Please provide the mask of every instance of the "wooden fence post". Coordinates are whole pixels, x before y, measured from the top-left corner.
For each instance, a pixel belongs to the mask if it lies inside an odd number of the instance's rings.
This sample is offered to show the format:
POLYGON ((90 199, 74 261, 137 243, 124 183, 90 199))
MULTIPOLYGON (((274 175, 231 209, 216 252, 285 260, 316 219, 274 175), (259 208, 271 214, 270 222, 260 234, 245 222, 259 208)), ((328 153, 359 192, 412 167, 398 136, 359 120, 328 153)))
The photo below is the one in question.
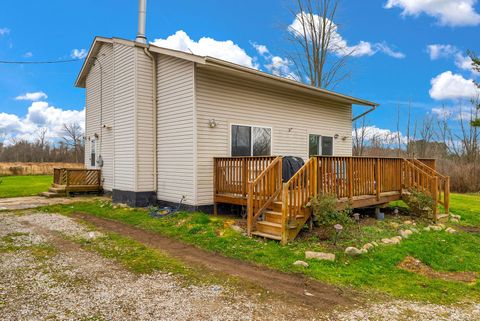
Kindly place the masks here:
POLYGON ((376 164, 375 168, 376 176, 375 174, 376 180, 376 193, 377 201, 381 200, 380 199, 381 183, 381 176, 380 159, 378 158, 376 158, 376 164))

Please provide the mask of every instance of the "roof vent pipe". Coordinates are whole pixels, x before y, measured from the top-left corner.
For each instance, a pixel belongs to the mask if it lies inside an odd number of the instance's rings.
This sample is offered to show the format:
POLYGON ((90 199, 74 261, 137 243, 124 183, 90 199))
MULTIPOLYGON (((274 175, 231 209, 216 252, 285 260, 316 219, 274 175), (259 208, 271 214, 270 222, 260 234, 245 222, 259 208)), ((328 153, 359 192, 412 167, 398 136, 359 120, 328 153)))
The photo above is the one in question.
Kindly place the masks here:
POLYGON ((138 30, 137 35, 135 41, 141 43, 146 44, 146 31, 145 33, 146 27, 146 1, 148 0, 139 0, 138 22, 138 30))

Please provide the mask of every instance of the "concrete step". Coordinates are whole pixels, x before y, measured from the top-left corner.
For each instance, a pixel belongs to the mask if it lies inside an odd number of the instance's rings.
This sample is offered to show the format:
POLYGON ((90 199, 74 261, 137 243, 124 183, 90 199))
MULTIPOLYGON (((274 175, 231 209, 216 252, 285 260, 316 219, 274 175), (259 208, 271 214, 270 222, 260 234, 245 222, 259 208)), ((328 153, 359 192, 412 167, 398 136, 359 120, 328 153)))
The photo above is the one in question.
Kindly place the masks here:
POLYGON ((449 214, 438 214, 437 217, 438 221, 441 222, 448 222, 449 218, 449 214))
POLYGON ((50 187, 49 190, 49 192, 54 193, 62 194, 66 194, 66 189, 61 187, 50 187))

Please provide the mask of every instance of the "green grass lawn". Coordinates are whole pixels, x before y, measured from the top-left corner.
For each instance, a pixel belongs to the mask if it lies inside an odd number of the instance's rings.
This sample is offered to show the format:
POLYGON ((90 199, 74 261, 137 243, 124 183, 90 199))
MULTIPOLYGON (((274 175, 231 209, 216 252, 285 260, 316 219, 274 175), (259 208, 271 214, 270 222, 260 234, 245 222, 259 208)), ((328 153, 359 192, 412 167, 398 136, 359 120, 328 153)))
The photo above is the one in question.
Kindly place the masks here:
MULTIPOLYGON (((408 255, 413 256, 438 271, 471 271, 480 273, 480 234, 470 233, 460 231, 456 234, 449 234, 443 231, 437 232, 422 232, 402 241, 400 245, 381 246, 368 253, 356 258, 346 256, 342 253, 346 246, 353 245, 361 247, 365 242, 396 234, 398 232, 388 224, 393 220, 402 223, 404 219, 389 218, 384 222, 362 225, 361 232, 354 229, 347 233, 337 246, 333 246, 331 241, 320 241, 314 236, 302 239, 281 247, 278 242, 245 237, 228 227, 231 217, 216 217, 200 213, 183 212, 166 218, 151 218, 145 210, 117 208, 108 203, 98 201, 90 203, 80 203, 47 207, 42 210, 67 214, 74 212, 85 212, 101 217, 115 220, 160 233, 226 256, 240 259, 287 272, 303 273, 315 279, 342 286, 349 286, 377 293, 386 293, 397 298, 421 300, 439 303, 452 303, 467 299, 480 300, 480 283, 474 285, 429 278, 397 268, 398 264, 408 255), (313 250, 334 252, 337 256, 336 262, 309 261, 309 268, 292 266, 296 260, 305 260, 304 255, 305 250, 313 250)), ((460 214, 464 219, 461 224, 478 225, 480 212, 480 196, 460 195, 452 194, 451 212, 460 214)), ((419 221, 417 225, 418 230, 428 223, 419 221)))
POLYGON ((27 196, 37 195, 38 193, 48 191, 48 189, 52 183, 53 178, 49 175, 34 175, 32 176, 6 176, 0 177, 0 198, 14 197, 27 196))

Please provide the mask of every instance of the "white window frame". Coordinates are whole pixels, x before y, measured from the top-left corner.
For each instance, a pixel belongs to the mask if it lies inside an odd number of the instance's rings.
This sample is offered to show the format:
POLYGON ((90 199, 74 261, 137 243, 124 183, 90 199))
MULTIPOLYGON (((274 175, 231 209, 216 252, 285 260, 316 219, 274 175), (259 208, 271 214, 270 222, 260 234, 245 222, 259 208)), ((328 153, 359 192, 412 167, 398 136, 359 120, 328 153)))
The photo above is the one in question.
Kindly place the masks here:
MULTIPOLYGON (((270 149, 269 153, 271 157, 272 156, 273 148, 273 144, 274 140, 273 135, 273 127, 266 126, 260 125, 255 125, 239 123, 229 123, 229 127, 228 146, 229 151, 228 153, 230 157, 235 157, 233 156, 232 155, 232 127, 235 126, 243 126, 253 128, 253 127, 260 128, 270 129, 271 138, 270 139, 270 149)), ((250 152, 250 156, 244 156, 247 157, 253 157, 253 138, 251 141, 250 152)), ((261 157, 263 156, 259 156, 257 157, 261 157)))
POLYGON ((332 155, 327 155, 330 156, 334 156, 335 154, 335 138, 334 136, 324 135, 312 132, 309 132, 307 136, 307 154, 310 158, 310 136, 312 135, 319 136, 320 138, 318 156, 323 156, 322 153, 322 143, 321 141, 322 137, 328 137, 332 138, 332 155))

